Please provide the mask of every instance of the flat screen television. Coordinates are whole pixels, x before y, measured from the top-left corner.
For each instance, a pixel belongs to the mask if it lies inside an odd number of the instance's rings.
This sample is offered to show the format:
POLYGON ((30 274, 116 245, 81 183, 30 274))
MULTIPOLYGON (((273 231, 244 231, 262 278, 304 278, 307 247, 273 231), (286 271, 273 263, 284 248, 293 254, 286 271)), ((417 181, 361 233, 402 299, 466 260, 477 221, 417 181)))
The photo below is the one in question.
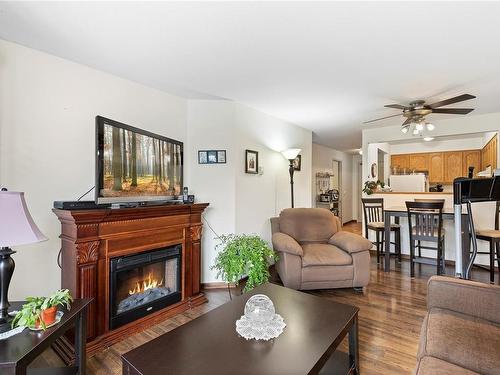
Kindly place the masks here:
POLYGON ((142 202, 156 200, 174 200, 182 194, 183 180, 183 143, 103 117, 96 116, 96 204, 142 202))

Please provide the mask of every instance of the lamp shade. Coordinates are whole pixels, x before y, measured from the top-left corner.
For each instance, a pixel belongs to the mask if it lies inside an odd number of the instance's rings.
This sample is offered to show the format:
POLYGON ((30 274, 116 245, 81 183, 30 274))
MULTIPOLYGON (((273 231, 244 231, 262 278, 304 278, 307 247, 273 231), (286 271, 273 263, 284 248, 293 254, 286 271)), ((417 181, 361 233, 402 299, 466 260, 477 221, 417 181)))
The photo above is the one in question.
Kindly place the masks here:
POLYGON ((25 201, 23 192, 0 191, 0 247, 7 247, 38 242, 43 241, 47 239, 41 232, 34 222, 29 212, 25 201))
POLYGON ((297 148, 291 148, 293 149, 288 149, 284 151, 282 151, 282 153, 286 159, 291 160, 295 159, 298 155, 300 153, 301 149, 297 148))

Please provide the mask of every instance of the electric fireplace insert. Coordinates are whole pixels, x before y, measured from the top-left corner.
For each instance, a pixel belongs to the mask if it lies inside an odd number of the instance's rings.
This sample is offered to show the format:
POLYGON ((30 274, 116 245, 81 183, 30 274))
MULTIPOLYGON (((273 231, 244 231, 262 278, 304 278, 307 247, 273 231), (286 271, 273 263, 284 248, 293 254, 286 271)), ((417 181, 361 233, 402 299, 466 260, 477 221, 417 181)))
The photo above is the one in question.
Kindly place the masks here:
POLYGON ((110 329, 113 329, 152 313, 177 302, 181 301, 182 296, 181 283, 181 244, 136 255, 112 258, 110 262, 110 329))

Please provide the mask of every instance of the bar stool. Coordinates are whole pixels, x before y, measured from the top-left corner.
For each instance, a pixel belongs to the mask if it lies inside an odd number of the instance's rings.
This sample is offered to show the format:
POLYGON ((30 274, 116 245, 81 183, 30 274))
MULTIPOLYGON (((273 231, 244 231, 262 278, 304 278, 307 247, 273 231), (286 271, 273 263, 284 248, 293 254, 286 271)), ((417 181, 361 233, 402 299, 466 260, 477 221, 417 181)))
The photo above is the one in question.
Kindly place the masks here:
MULTIPOLYGON (((416 198, 415 197, 414 202, 442 202, 444 206, 445 200, 446 199, 439 199, 421 198, 416 198)), ((418 256, 421 257, 422 257, 421 252, 421 242, 419 239, 417 242, 416 248, 418 251, 418 256)))
POLYGON ((490 283, 494 284, 494 267, 495 259, 497 262, 499 274, 500 277, 500 238, 499 221, 500 205, 500 201, 496 201, 495 220, 495 229, 477 230, 476 233, 476 238, 479 240, 489 241, 489 252, 477 252, 477 254, 489 254, 490 266, 489 264, 490 278, 490 283), (496 258, 494 257, 496 252, 496 258))
MULTIPOLYGON (((362 198, 363 209, 365 221, 365 237, 369 239, 368 232, 370 230, 374 231, 376 235, 376 240, 374 243, 376 246, 377 265, 379 262, 380 257, 384 255, 383 246, 385 233, 384 212, 384 207, 383 198, 362 198)), ((391 255, 396 255, 399 262, 401 262, 401 244, 400 225, 390 223, 390 230, 395 233, 393 242, 388 241, 395 246, 395 253, 391 253, 391 255)))
POLYGON ((413 202, 407 201, 406 204, 408 216, 410 247, 410 276, 414 277, 415 263, 432 264, 437 266, 437 274, 440 275, 445 272, 445 232, 442 226, 443 222, 442 213, 444 201, 436 202, 429 201, 413 202), (419 249, 433 250, 437 251, 437 260, 421 257, 415 257, 415 241, 435 242, 438 245, 435 247, 419 245, 419 249))

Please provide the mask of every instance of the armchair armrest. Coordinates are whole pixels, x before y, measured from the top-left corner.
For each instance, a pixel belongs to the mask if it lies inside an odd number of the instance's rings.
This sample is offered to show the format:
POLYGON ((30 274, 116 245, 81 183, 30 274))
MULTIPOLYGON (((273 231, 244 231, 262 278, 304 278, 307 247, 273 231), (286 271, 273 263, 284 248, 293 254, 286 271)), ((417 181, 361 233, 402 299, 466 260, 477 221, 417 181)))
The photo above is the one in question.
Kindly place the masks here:
POLYGON ((355 253, 370 250, 373 246, 372 242, 363 237, 353 233, 345 231, 339 231, 330 238, 328 242, 333 245, 338 247, 343 250, 349 253, 355 253))
POLYGON ((434 276, 429 279, 428 284, 427 304, 429 310, 432 308, 439 308, 446 309, 498 323, 500 323, 500 287, 467 280, 458 279, 450 277, 434 276))
POLYGON ((302 257, 303 255, 303 250, 299 243, 295 239, 288 235, 280 232, 272 234, 272 240, 273 246, 275 251, 279 252, 283 252, 302 257))

